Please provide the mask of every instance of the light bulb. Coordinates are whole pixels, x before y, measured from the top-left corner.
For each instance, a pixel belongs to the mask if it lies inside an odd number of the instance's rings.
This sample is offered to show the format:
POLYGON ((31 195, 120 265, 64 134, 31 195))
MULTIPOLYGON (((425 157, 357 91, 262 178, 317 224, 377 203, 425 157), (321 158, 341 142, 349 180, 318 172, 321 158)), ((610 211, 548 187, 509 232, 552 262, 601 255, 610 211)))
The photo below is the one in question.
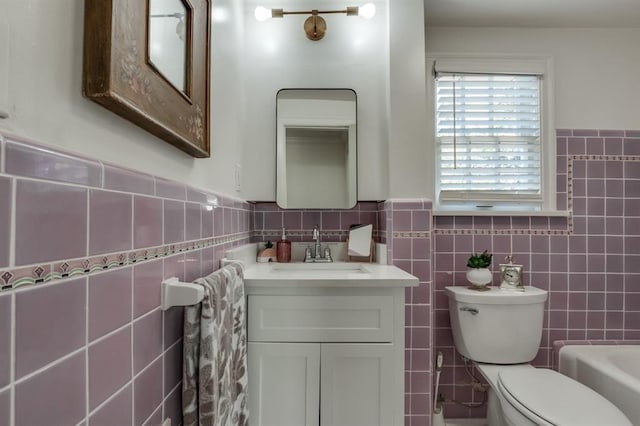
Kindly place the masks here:
POLYGON ((372 18, 375 14, 376 8, 375 10, 375 5, 372 3, 366 3, 358 8, 358 15, 361 17, 368 19, 372 18))
POLYGON ((266 8, 262 6, 257 6, 254 12, 254 15, 256 19, 256 20, 262 22, 272 18, 272 14, 271 10, 266 8))

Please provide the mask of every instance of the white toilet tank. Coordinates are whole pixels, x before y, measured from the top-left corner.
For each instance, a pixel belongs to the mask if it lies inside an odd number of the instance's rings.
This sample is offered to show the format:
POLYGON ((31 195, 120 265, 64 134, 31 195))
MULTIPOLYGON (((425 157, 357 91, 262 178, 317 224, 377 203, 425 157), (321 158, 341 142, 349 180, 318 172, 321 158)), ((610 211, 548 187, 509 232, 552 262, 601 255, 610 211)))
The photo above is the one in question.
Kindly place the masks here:
POLYGON ((505 290, 493 286, 487 291, 479 291, 460 286, 444 287, 449 300, 449 309, 454 342, 459 353, 469 359, 479 362, 497 364, 513 364, 530 362, 537 354, 541 340, 543 323, 544 304, 547 299, 547 292, 533 287, 525 287, 525 291, 505 290))

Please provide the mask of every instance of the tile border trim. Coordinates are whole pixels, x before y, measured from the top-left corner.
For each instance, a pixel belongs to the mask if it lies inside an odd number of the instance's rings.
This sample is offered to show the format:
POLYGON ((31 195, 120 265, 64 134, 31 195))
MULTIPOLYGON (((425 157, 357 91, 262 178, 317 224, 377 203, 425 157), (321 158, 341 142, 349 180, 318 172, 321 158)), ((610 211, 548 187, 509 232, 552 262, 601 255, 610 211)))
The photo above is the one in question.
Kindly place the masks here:
POLYGON ((57 261, 0 270, 0 294, 6 291, 24 287, 43 284, 54 281, 75 277, 89 276, 106 270, 143 263, 179 254, 230 243, 249 241, 252 232, 242 232, 218 237, 205 238, 181 243, 157 246, 141 249, 67 260, 57 261))

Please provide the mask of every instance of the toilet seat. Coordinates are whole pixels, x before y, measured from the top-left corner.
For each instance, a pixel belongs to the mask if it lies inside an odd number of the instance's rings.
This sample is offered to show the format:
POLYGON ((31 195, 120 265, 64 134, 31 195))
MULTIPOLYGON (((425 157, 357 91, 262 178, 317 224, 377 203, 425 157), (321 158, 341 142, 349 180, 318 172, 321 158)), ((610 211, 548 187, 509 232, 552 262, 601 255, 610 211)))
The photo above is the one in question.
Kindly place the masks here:
POLYGON ((566 425, 630 425, 631 423, 623 413, 609 401, 588 387, 570 378, 552 370, 539 368, 513 369, 506 366, 498 371, 498 390, 507 401, 520 413, 536 424, 565 426, 566 425))

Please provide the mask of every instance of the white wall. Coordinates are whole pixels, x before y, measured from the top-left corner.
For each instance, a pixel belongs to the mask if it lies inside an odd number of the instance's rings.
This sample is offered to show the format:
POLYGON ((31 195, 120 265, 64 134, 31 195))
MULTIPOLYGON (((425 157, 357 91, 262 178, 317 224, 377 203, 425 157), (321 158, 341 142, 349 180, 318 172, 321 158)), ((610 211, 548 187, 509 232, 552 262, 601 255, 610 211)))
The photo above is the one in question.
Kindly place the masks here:
POLYGON ((428 194, 429 182, 431 174, 425 165, 429 150, 425 142, 427 133, 426 106, 426 94, 424 16, 423 0, 390 1, 390 61, 389 66, 390 70, 389 89, 390 94, 389 111, 390 122, 388 151, 390 198, 422 198, 428 194))
POLYGON ((640 129, 640 85, 637 80, 640 75, 640 29, 557 29, 551 28, 529 29, 499 28, 427 28, 426 33, 426 53, 447 53, 540 54, 553 56, 555 67, 555 128, 589 128, 640 129))
MULTIPOLYGON (((83 98, 81 92, 84 0, 0 0, 0 109, 7 107, 11 118, 0 121, 0 128, 97 159, 250 200, 275 200, 275 95, 278 89, 288 87, 340 87, 353 89, 358 93, 359 143, 359 200, 369 200, 423 195, 426 172, 421 161, 427 153, 422 144, 424 129, 424 53, 422 0, 374 0, 378 12, 372 20, 340 15, 327 15, 328 31, 324 40, 317 42, 307 40, 302 30, 303 16, 293 16, 258 24, 252 15, 256 5, 301 9, 318 7, 317 2, 285 0, 214 1, 212 84, 212 159, 195 159, 98 105, 83 98), (237 163, 243 166, 243 191, 235 191, 234 168, 237 163)), ((342 0, 322 0, 322 8, 345 8, 342 0)))
POLYGON ((241 100, 243 92, 242 73, 238 52, 243 47, 243 18, 242 3, 234 0, 214 0, 212 84, 212 135, 210 159, 195 159, 98 105, 81 96, 84 0, 0 0, 0 109, 7 105, 11 118, 0 121, 0 128, 94 158, 234 196, 242 197, 243 193, 234 191, 234 164, 242 162, 241 136, 244 117, 241 100))
POLYGON ((275 201, 276 93, 281 88, 351 88, 357 93, 358 111, 358 198, 363 200, 386 198, 388 183, 386 163, 388 128, 387 107, 388 101, 387 84, 389 71, 387 0, 375 0, 376 14, 372 20, 342 15, 324 15, 328 28, 324 39, 316 42, 308 40, 303 31, 304 15, 292 16, 260 22, 255 20, 253 12, 257 5, 295 10, 306 10, 320 7, 324 9, 342 9, 351 4, 340 0, 304 1, 280 0, 245 0, 245 39, 243 63, 246 88, 244 106, 247 113, 244 140, 244 161, 246 189, 245 196, 251 200, 275 201))

